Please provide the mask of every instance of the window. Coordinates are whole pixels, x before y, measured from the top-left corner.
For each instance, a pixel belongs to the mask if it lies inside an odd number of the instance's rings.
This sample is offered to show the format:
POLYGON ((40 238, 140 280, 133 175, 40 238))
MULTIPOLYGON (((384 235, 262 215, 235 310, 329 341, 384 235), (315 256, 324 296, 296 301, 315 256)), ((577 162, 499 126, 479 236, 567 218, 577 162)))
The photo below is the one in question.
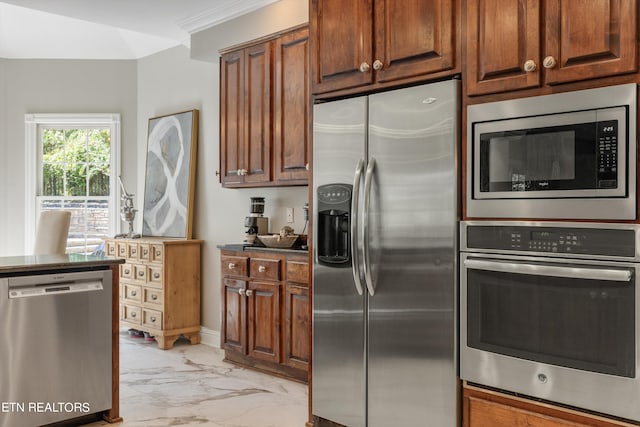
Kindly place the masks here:
POLYGON ((72 214, 66 253, 90 254, 100 247, 104 237, 117 233, 118 219, 117 178, 119 171, 120 116, 116 114, 94 115, 77 115, 31 114, 25 116, 27 144, 26 182, 31 194, 27 194, 26 248, 32 248, 37 219, 42 210, 70 210, 72 214))

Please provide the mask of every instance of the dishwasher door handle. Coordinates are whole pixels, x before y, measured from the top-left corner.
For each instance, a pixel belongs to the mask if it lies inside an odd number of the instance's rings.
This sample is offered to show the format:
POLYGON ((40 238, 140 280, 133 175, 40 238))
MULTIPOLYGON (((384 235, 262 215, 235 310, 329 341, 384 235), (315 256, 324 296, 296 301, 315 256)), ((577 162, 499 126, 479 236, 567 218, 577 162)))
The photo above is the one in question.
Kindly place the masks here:
POLYGON ((21 286, 9 286, 9 299, 39 297, 53 295, 61 295, 75 293, 98 291, 103 290, 104 288, 101 280, 85 280, 81 281, 59 282, 56 283, 21 286))
POLYGON ((519 262, 512 262, 494 261, 475 259, 467 259, 463 262, 466 268, 480 270, 508 273, 522 274, 543 276, 572 278, 619 282, 629 282, 632 277, 632 272, 628 270, 623 270, 603 268, 589 268, 570 266, 558 266, 535 264, 530 264, 519 262))

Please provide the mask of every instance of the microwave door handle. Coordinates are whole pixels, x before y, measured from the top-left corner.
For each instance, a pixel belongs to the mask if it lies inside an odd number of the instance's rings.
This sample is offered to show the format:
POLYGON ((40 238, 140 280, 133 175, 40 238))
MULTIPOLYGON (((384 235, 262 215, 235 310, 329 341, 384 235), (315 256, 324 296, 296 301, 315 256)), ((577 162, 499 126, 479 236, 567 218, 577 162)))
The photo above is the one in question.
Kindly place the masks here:
POLYGON ((370 248, 369 227, 370 201, 372 181, 374 171, 376 164, 375 158, 371 157, 368 164, 365 177, 364 200, 363 239, 364 263, 364 268, 365 282, 370 296, 374 296, 375 292, 374 281, 372 275, 370 259, 370 248))
POLYGON ((364 159, 360 159, 356 168, 354 177, 350 218, 351 220, 351 246, 352 268, 353 277, 356 289, 359 295, 363 295, 363 289, 361 279, 360 263, 358 253, 358 216, 360 185, 361 178, 364 166, 364 159))
POLYGON ((632 277, 632 272, 628 270, 623 270, 599 268, 590 268, 559 266, 507 262, 501 262, 473 259, 467 259, 463 262, 466 268, 480 270, 509 273, 572 278, 619 282, 629 282, 632 277))

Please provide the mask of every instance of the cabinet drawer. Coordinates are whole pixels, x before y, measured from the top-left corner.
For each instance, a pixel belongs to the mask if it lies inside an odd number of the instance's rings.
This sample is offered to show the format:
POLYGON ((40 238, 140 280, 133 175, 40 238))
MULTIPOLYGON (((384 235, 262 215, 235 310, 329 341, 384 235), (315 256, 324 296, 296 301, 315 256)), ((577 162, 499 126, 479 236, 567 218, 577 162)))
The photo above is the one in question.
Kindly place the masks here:
POLYGON ((155 245, 151 245, 150 260, 151 262, 162 263, 163 261, 164 246, 162 245, 157 245, 153 244, 155 245))
POLYGON ((127 259, 137 260, 139 258, 138 253, 138 247, 137 243, 128 243, 127 246, 127 256, 126 254, 127 259))
POLYGON ((143 316, 142 323, 143 325, 157 329, 162 329, 162 312, 154 310, 143 309, 143 316))
POLYGON ((142 243, 138 245, 138 258, 140 261, 147 262, 150 260, 150 245, 146 243, 142 243))
POLYGON ((280 280, 280 260, 266 259, 255 258, 251 258, 250 263, 250 275, 252 278, 256 278, 276 281, 280 280))
POLYGON ((302 283, 307 284, 309 276, 309 267, 308 262, 302 261, 298 261, 286 260, 286 280, 290 282, 302 283))
POLYGON ((122 287, 122 298, 127 302, 140 303, 142 299, 142 294, 140 285, 124 284, 122 287))
POLYGON ((131 264, 125 263, 120 265, 120 277, 124 279, 132 279, 133 277, 133 267, 131 264))
POLYGON ((221 256, 221 268, 222 274, 237 276, 247 276, 247 271, 248 257, 232 256, 221 256))
POLYGON ((144 265, 137 264, 133 264, 133 272, 134 276, 133 279, 137 281, 144 282, 146 282, 147 278, 147 267, 144 265))
POLYGON ((162 266, 151 266, 148 268, 147 283, 149 286, 162 287, 163 281, 163 270, 162 266))
POLYGON ((122 258, 126 258, 127 256, 127 243, 125 242, 117 242, 116 246, 117 248, 117 255, 115 256, 122 258))
POLYGON ((143 290, 143 298, 142 300, 144 304, 158 306, 159 308, 162 307, 163 300, 162 295, 162 291, 157 289, 149 288, 145 287, 143 290))
POLYGON ((105 245, 106 246, 105 253, 107 256, 111 256, 113 257, 117 256, 117 250, 116 243, 111 241, 107 241, 105 245))
POLYGON ((141 324, 142 317, 141 308, 136 306, 124 304, 122 307, 122 311, 121 316, 122 316, 122 320, 127 321, 132 323, 141 324))

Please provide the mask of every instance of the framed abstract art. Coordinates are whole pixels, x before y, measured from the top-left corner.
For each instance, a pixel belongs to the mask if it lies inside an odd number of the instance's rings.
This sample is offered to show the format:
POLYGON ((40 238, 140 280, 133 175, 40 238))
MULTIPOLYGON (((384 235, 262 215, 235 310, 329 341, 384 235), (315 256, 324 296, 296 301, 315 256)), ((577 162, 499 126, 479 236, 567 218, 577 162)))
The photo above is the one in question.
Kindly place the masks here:
POLYGON ((149 119, 145 179, 142 236, 153 236, 191 239, 192 235, 192 225, 198 126, 198 110, 187 111, 149 119))

